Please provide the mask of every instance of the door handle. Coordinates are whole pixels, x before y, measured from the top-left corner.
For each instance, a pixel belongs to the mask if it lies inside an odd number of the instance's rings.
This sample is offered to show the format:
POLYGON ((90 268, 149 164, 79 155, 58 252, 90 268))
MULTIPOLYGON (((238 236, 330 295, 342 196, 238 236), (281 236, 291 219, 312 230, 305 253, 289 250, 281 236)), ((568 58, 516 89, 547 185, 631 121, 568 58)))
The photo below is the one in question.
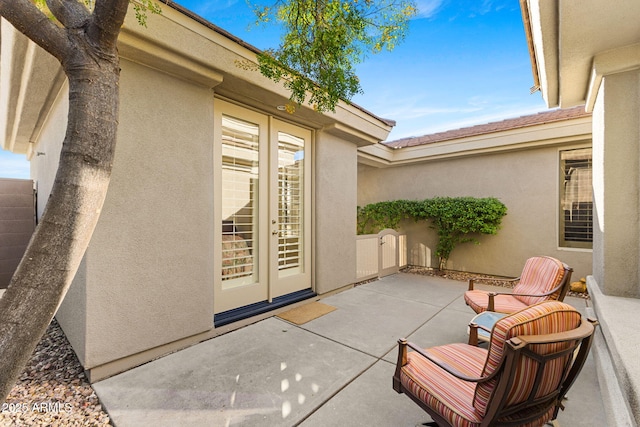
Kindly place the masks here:
POLYGON ((279 234, 279 231, 277 230, 273 230, 272 233, 273 236, 275 236, 279 234))

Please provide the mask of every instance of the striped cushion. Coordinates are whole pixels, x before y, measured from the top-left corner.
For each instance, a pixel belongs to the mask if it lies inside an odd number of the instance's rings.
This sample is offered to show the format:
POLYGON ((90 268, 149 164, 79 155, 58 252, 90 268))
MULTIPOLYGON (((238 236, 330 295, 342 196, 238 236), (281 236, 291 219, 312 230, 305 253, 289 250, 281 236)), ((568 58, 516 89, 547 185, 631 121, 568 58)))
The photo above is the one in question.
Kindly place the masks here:
MULTIPOLYGON (((505 342, 515 336, 548 334, 567 331, 577 328, 581 321, 581 315, 572 307, 564 303, 555 301, 548 301, 527 308, 497 321, 493 329, 486 362, 482 372, 482 376, 488 376, 501 366, 503 360, 505 342)), ((537 369, 536 365, 531 359, 523 358, 517 372, 513 387, 509 392, 507 399, 507 405, 522 402, 528 395, 534 382, 537 369)), ((543 395, 549 391, 557 388, 561 379, 562 365, 566 362, 566 358, 560 358, 548 364, 543 373, 543 383, 547 386, 539 389, 538 396, 543 395)), ((478 385, 473 402, 474 407, 481 413, 485 412, 494 390, 497 381, 497 377, 492 380, 478 385)), ((566 348, 567 344, 559 344, 531 345, 530 349, 540 354, 546 354, 566 348)))
MULTIPOLYGON (((496 295, 494 298, 494 311, 502 313, 513 313, 521 310, 527 307, 529 305, 510 295, 496 295)), ((479 290, 465 291, 464 297, 465 301, 477 314, 487 310, 489 297, 487 292, 479 290)))
MULTIPOLYGON (((473 406, 475 383, 461 380, 451 375, 428 360, 413 352, 409 352, 407 356, 407 364, 402 368, 400 377, 402 384, 416 396, 453 425, 460 427, 477 427, 481 424, 483 414, 473 406)), ((452 344, 424 350, 432 357, 447 364, 466 376, 475 377, 480 376, 488 354, 487 350, 465 344, 452 344)), ((522 426, 527 427, 539 426, 550 420, 553 414, 553 407, 540 418, 522 426)), ((500 420, 506 421, 515 417, 511 416, 500 420)))
MULTIPOLYGON (((534 257, 527 260, 523 269, 519 282, 513 289, 513 294, 543 294, 559 286, 564 276, 564 267, 561 261, 554 258, 553 257, 534 257)), ((559 298, 560 290, 549 296, 537 297, 531 297, 515 296, 526 305, 532 305, 547 300, 555 300, 559 298)))
MULTIPOLYGON (((481 422, 482 414, 473 405, 473 399, 476 384, 458 379, 436 365, 414 352, 409 352, 407 356, 407 363, 402 369, 400 378, 402 383, 414 395, 448 420, 453 425, 462 427, 475 426, 481 422)), ((464 344, 451 344, 425 350, 433 357, 446 362, 450 366, 469 376, 479 377, 485 363, 488 350, 464 344)))

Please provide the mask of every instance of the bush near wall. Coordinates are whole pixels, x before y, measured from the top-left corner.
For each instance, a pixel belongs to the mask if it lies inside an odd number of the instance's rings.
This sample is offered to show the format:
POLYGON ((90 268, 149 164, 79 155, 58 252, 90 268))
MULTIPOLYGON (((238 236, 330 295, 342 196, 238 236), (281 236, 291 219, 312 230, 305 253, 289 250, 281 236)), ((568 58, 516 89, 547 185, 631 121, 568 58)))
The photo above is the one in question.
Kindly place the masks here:
POLYGON ((419 201, 401 200, 380 202, 358 207, 358 234, 369 234, 376 233, 385 228, 397 229, 401 220, 411 218, 417 221, 426 221, 430 223, 429 227, 436 229, 439 238, 436 253, 439 258, 439 267, 443 269, 453 250, 458 244, 468 242, 480 243, 472 235, 477 234, 496 234, 500 227, 502 218, 507 212, 506 206, 496 198, 452 197, 438 197, 419 201))

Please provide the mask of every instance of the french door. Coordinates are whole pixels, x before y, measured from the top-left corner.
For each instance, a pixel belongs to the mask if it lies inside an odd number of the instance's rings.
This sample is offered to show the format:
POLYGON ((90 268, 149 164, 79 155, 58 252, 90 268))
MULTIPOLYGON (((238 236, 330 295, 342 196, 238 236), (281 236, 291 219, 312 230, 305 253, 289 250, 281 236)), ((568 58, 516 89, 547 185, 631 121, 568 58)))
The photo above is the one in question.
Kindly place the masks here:
POLYGON ((215 280, 214 287, 214 312, 218 313, 260 302, 269 302, 274 298, 311 287, 311 235, 310 212, 311 190, 311 131, 230 103, 216 99, 214 116, 216 133, 214 149, 214 218, 215 224, 214 249, 215 280))

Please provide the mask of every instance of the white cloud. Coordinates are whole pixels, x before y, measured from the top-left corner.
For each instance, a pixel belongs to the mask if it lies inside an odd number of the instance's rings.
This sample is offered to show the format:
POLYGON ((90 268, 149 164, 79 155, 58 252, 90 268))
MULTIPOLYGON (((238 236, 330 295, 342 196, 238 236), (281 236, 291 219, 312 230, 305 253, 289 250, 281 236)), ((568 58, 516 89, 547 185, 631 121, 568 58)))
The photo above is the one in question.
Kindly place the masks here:
POLYGON ((440 8, 445 0, 416 0, 416 5, 418 10, 416 18, 429 18, 433 16, 440 8))
POLYGON ((238 2, 238 0, 231 0, 221 1, 215 0, 213 1, 206 1, 201 3, 196 6, 190 6, 195 13, 202 16, 206 16, 220 11, 227 10, 235 6, 238 2))
POLYGON ((387 117, 405 120, 412 120, 421 118, 425 118, 429 116, 447 114, 470 114, 481 109, 473 106, 467 107, 447 107, 425 106, 421 106, 417 107, 413 105, 407 105, 388 112, 381 115, 387 117))
POLYGON ((461 109, 450 109, 450 111, 441 110, 443 117, 436 121, 413 123, 404 123, 404 117, 399 120, 397 127, 388 140, 394 140, 409 137, 416 137, 444 131, 453 130, 471 126, 480 125, 517 117, 539 113, 547 110, 538 106, 514 105, 504 105, 499 107, 487 109, 476 109, 463 114, 461 109))

